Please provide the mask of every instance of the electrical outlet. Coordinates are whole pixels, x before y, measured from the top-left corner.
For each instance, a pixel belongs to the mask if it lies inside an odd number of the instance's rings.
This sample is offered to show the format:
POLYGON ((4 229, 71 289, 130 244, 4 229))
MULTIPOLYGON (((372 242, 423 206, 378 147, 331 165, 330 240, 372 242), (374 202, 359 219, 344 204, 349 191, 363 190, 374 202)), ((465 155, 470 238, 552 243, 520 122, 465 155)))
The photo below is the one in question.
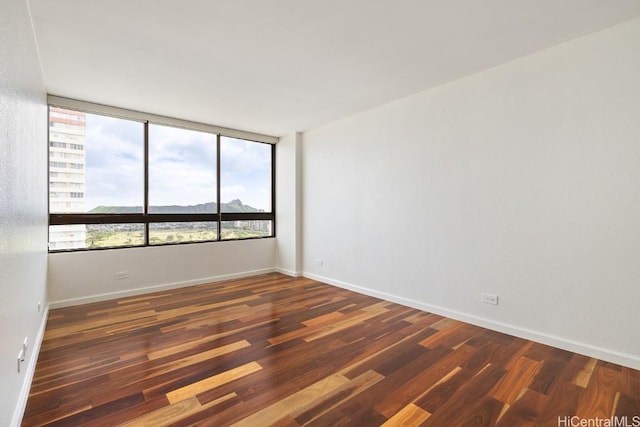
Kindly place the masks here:
POLYGON ((498 305, 498 296, 493 294, 483 293, 482 294, 482 302, 487 304, 498 305))
POLYGON ((320 267, 321 267, 325 264, 324 263, 322 259, 317 259, 316 261, 316 265, 320 267))
POLYGON ((37 311, 40 312, 41 310, 41 302, 38 302, 37 307, 37 311))
POLYGON ((129 272, 127 271, 119 271, 121 272, 116 272, 116 279, 119 280, 123 280, 128 278, 129 276, 129 272))

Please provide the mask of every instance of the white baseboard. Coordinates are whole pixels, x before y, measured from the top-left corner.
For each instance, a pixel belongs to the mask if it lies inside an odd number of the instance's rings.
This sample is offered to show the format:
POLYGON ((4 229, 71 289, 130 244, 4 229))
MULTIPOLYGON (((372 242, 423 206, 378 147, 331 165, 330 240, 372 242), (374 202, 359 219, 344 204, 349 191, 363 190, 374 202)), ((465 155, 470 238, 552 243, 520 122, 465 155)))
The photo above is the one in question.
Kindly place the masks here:
POLYGON ((143 294, 204 284, 242 278, 268 273, 277 272, 276 268, 269 268, 247 271, 236 273, 207 277, 185 281, 175 282, 156 285, 119 291, 104 293, 83 297, 62 300, 50 302, 49 307, 54 309, 84 304, 143 294))
POLYGON ((443 316, 521 338, 526 339, 609 362, 640 370, 640 356, 628 354, 591 344, 584 343, 547 333, 517 326, 461 312, 388 293, 374 290, 360 286, 307 272, 303 272, 303 276, 308 278, 367 295, 443 316))
POLYGON ((293 277, 302 277, 303 275, 303 273, 302 272, 298 272, 291 270, 278 267, 275 270, 275 271, 288 276, 293 277))
POLYGON ((47 305, 43 313, 40 326, 37 335, 33 341, 32 347, 28 352, 28 363, 26 367, 25 376, 12 419, 11 424, 12 427, 17 427, 21 425, 26 407, 37 362, 38 357, 46 328, 49 310, 51 308, 47 305))

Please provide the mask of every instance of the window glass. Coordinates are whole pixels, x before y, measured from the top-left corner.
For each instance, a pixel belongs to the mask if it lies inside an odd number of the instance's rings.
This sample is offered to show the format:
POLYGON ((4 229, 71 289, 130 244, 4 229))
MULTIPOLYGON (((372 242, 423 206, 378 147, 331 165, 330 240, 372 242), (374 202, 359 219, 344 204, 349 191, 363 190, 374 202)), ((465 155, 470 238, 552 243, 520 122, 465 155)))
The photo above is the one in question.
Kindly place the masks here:
POLYGON ((233 138, 221 137, 221 212, 271 212, 271 149, 271 145, 233 138))
POLYGON ((217 240, 217 222, 165 222, 163 223, 151 223, 149 226, 149 242, 151 245, 158 244, 166 244, 209 241, 213 241, 217 240))
POLYGON ((86 248, 86 225, 82 224, 72 224, 70 225, 53 225, 49 227, 49 250, 59 250, 82 249, 86 248))
POLYGON ((209 133, 151 124, 149 128, 149 213, 217 213, 216 198, 216 152, 217 136, 209 133))
POLYGON ((49 152, 50 184, 49 188, 51 213, 130 213, 141 212, 144 198, 144 125, 139 122, 50 107, 50 117, 49 152))
POLYGON ((222 221, 221 236, 221 240, 240 239, 263 237, 267 237, 272 235, 272 222, 268 220, 251 220, 247 221, 222 221))
POLYGON ((49 250, 55 250, 85 249, 108 248, 138 246, 144 245, 144 224, 89 224, 53 225, 49 227, 49 250))
POLYGON ((97 248, 109 248, 127 246, 139 246, 144 244, 144 224, 87 224, 86 246, 88 249, 97 248))

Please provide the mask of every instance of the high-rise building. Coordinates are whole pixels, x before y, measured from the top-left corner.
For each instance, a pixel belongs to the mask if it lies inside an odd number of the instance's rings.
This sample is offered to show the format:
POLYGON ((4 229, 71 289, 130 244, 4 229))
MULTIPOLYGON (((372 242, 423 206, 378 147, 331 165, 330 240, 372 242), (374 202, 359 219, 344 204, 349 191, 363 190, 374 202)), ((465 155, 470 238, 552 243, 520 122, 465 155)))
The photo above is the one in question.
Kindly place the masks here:
MULTIPOLYGON (((49 200, 51 213, 85 213, 86 176, 85 172, 86 160, 85 148, 86 138, 86 114, 57 107, 50 107, 49 114, 49 200)), ((59 225, 49 227, 49 249, 68 249, 85 247, 86 231, 86 225, 59 225)))

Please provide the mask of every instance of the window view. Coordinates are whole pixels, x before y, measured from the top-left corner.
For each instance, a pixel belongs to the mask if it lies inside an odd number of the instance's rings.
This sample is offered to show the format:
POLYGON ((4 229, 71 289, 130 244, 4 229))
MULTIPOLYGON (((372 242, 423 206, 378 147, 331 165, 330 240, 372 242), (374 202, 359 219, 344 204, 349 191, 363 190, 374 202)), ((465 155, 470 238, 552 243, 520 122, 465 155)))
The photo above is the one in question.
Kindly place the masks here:
POLYGON ((217 213, 217 208, 215 203, 217 199, 216 172, 216 151, 217 135, 203 132, 149 124, 149 213, 217 213))
MULTIPOLYGON (((221 137, 221 160, 220 164, 221 174, 221 211, 225 213, 252 212, 257 213, 272 211, 272 168, 271 145, 233 138, 221 137)), ((221 228, 221 240, 270 236, 272 232, 272 221, 259 220, 247 221, 238 219, 234 221, 223 221, 221 228)))
POLYGON ((51 251, 157 245, 268 237, 273 236, 272 179, 273 145, 222 136, 212 133, 99 115, 50 106, 49 115, 49 184, 50 214, 49 247, 51 251))
POLYGON ((218 239, 218 231, 217 222, 176 222, 174 223, 151 223, 149 226, 149 243, 152 245, 190 242, 195 242, 214 241, 218 239))
POLYGON ((263 237, 270 236, 272 227, 270 221, 253 220, 255 221, 223 221, 221 231, 221 240, 242 239, 256 237, 263 237))
POLYGON ((86 248, 111 248, 133 246, 139 246, 144 245, 144 237, 145 233, 144 224, 131 223, 125 224, 87 224, 86 248))
MULTIPOLYGON (((68 110, 50 106, 49 119, 49 177, 50 213, 85 213, 94 214, 117 213, 141 213, 144 199, 144 123, 68 110)), ((112 224, 114 239, 104 239, 107 225, 89 226, 82 224, 57 225, 50 231, 49 248, 53 250, 142 244, 137 240, 117 237, 129 233, 116 230, 112 224)))
POLYGON ((221 199, 223 212, 240 212, 244 211, 271 212, 271 145, 232 138, 221 137, 221 199))

